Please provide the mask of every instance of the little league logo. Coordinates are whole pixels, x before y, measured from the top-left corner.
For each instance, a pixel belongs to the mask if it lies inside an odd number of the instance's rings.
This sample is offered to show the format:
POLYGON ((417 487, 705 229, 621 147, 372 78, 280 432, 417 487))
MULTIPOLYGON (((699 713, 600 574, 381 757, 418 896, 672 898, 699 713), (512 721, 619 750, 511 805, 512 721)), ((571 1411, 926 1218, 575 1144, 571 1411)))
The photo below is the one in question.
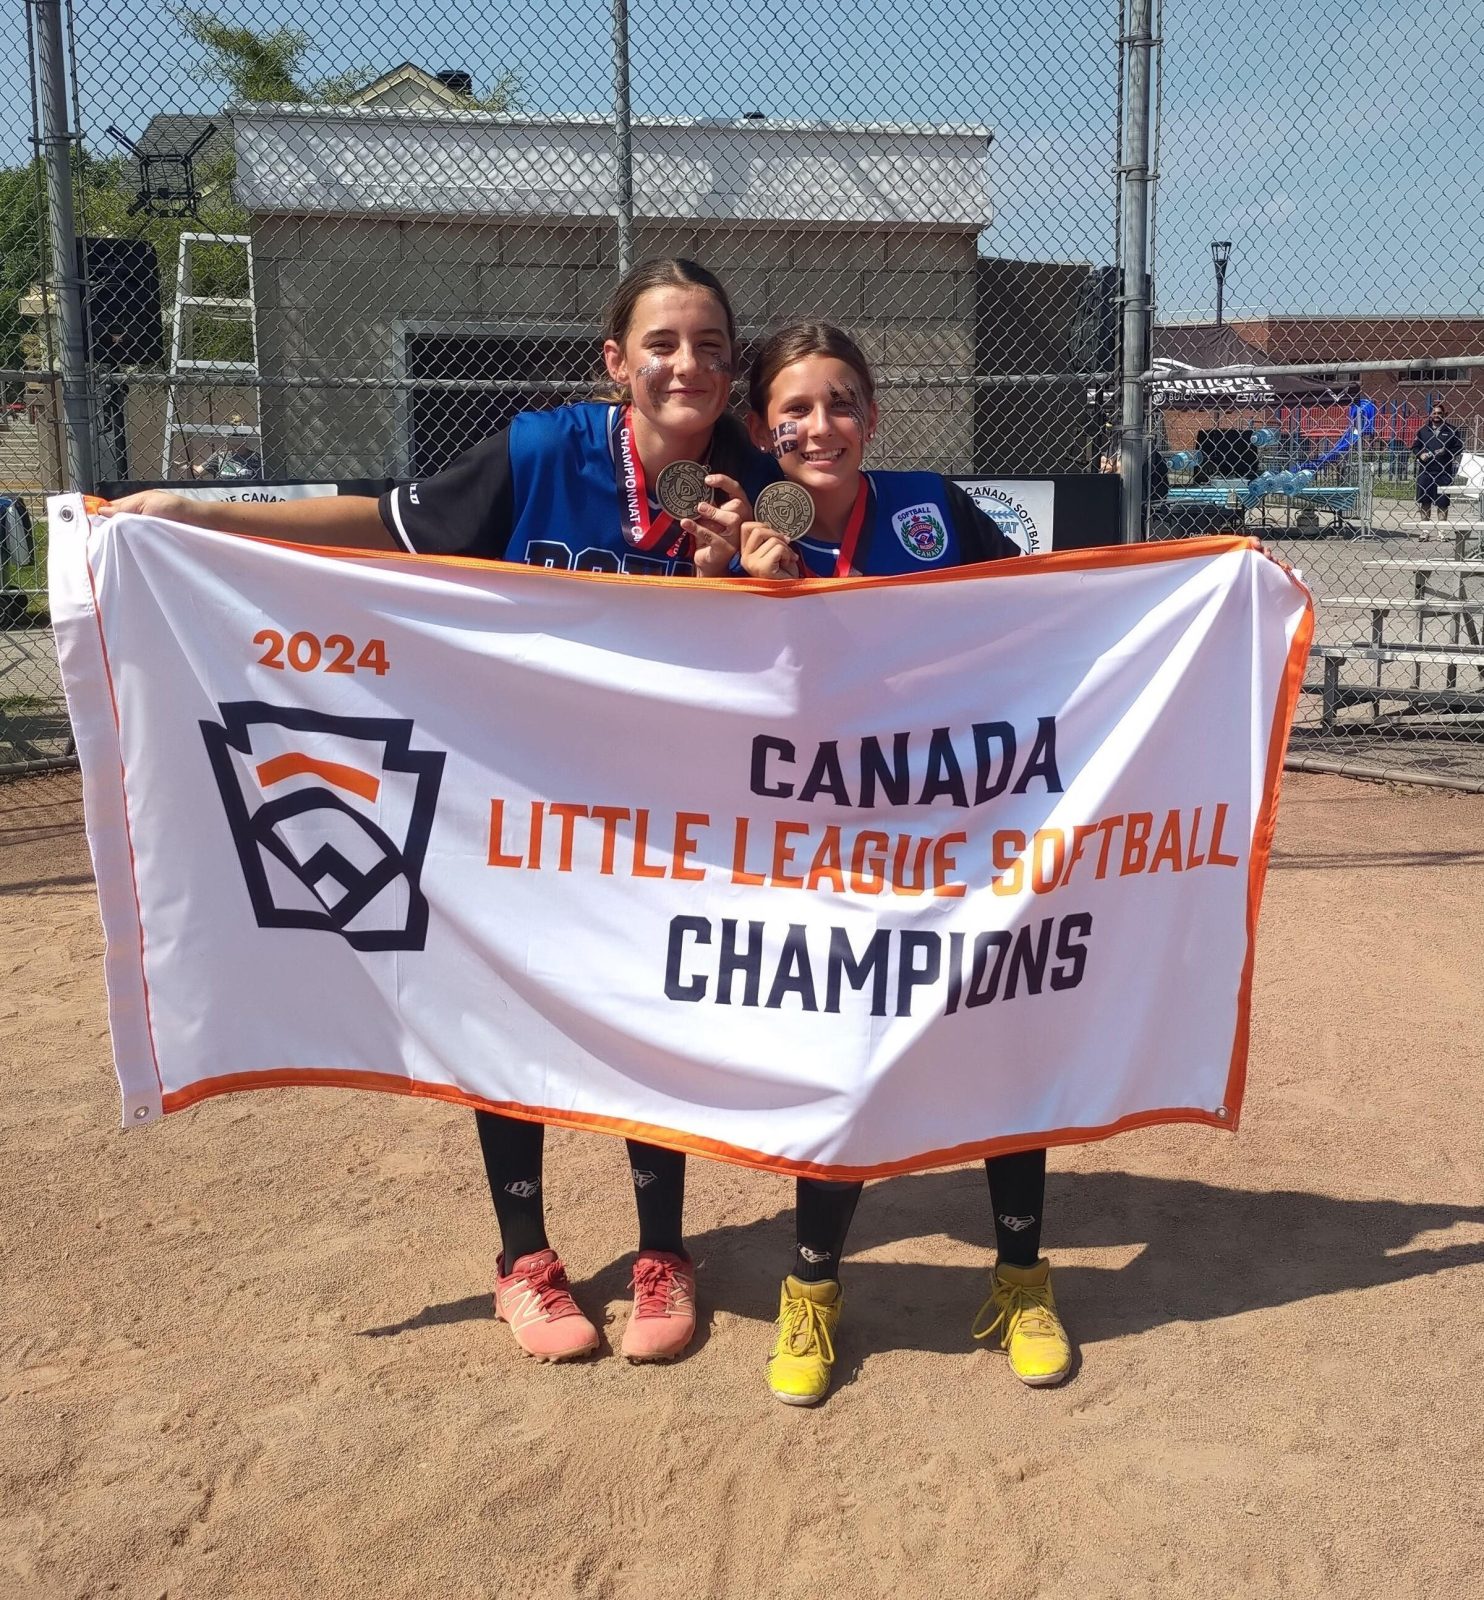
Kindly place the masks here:
POLYGON ((942 555, 947 545, 947 532, 937 507, 931 504, 920 504, 895 513, 892 519, 893 526, 904 548, 915 558, 925 562, 934 560, 942 555))
POLYGON ((407 719, 339 717, 254 701, 221 704, 221 723, 199 723, 257 922, 261 927, 309 929, 337 933, 358 950, 421 950, 427 937, 428 907, 420 881, 446 757, 443 752, 411 749, 413 723, 407 719))

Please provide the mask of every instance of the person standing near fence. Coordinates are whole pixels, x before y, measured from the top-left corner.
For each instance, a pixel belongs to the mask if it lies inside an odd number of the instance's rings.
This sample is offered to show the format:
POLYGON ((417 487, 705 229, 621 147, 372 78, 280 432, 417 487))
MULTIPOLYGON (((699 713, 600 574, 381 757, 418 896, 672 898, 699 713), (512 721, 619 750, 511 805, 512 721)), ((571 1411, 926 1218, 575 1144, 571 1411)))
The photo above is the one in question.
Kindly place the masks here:
MULTIPOLYGON (((846 332, 828 323, 802 323, 776 332, 758 353, 749 378, 750 424, 757 444, 772 447, 788 479, 809 491, 814 523, 795 538, 761 522, 746 523, 734 570, 764 579, 913 573, 1019 556, 1019 549, 963 490, 934 472, 862 472, 863 453, 878 424, 873 377, 864 355, 846 332)), ((996 1335, 1016 1376, 1031 1386, 1055 1385, 1070 1372, 1073 1352, 1055 1306, 1049 1262, 1040 1254, 1047 1150, 1035 1148, 987 1158, 985 1165, 997 1252, 987 1297, 971 1330, 977 1340, 996 1335)), ((841 1305, 840 1262, 863 1183, 796 1180, 796 1250, 792 1269, 783 1280, 775 1344, 768 1366, 769 1387, 784 1404, 811 1405, 823 1399, 829 1388, 841 1305)))
MULTIPOLYGON (((386 548, 610 573, 723 575, 727 570, 757 490, 780 474, 770 455, 755 448, 728 409, 736 346, 734 314, 720 281, 693 261, 668 257, 639 264, 621 280, 607 309, 602 356, 610 384, 606 400, 520 414, 509 428, 475 445, 434 476, 375 497, 344 496, 259 505, 198 502, 164 490, 135 494, 111 507, 229 532, 343 547, 386 548), (675 462, 703 463, 717 504, 699 504, 693 517, 676 520, 650 497, 660 472, 675 462)), ((496 1271, 495 1306, 523 1351, 545 1361, 589 1355, 599 1344, 597 1329, 573 1300, 565 1268, 547 1238, 543 1199, 544 1126, 483 1109, 476 1113, 479 1139, 503 1246, 496 1271)), ((695 1329, 695 1278, 682 1235, 685 1155, 630 1139, 628 1151, 639 1223, 639 1247, 633 1273, 633 1309, 621 1350, 633 1361, 669 1360, 687 1348, 695 1329)))
POLYGON ((1439 522, 1447 522, 1451 502, 1445 488, 1454 480, 1463 452, 1463 439, 1459 430, 1447 421, 1447 407, 1441 400, 1431 406, 1428 421, 1418 432, 1412 445, 1412 453, 1416 460, 1416 500, 1421 520, 1429 521, 1435 508, 1439 522))

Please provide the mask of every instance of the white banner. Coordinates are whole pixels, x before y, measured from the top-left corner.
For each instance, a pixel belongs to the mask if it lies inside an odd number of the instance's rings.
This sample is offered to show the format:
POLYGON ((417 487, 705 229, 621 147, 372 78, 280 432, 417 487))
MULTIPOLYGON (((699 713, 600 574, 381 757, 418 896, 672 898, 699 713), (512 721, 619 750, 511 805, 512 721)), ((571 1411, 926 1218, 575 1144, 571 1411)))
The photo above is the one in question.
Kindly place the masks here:
POLYGON ((241 1088, 323 1084, 393 1090, 601 1129, 781 1171, 872 1176, 1171 1120, 1235 1126, 1243 1088, 1253 943, 1282 757, 1313 622, 1307 591, 1248 540, 1210 539, 1038 557, 955 573, 786 585, 618 578, 414 556, 313 552, 133 517, 94 520, 70 497, 51 504, 52 615, 78 744, 105 928, 110 1019, 127 1125, 241 1088))

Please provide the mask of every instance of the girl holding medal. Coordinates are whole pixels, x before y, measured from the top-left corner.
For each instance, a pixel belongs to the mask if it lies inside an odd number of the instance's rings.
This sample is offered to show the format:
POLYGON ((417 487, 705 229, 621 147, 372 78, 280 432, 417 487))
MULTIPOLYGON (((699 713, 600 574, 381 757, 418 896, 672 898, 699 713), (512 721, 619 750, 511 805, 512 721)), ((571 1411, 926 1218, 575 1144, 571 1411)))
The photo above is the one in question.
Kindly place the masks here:
MULTIPOLYGON (((807 503, 782 484, 761 491, 754 520, 743 525, 741 548, 733 568, 762 579, 897 574, 1005 558, 1021 553, 964 491, 934 472, 862 472, 862 455, 876 428, 878 415, 870 366, 850 335, 830 324, 810 323, 781 329, 757 353, 749 379, 750 426, 758 445, 774 450, 789 484, 807 492, 807 503)), ((1039 1254, 1047 1152, 1041 1149, 988 1158, 985 1163, 998 1252, 989 1295, 972 1328, 975 1339, 997 1334, 1017 1377, 1034 1387, 1059 1383, 1071 1368, 1071 1348, 1055 1308, 1047 1260, 1039 1254)), ((837 1272, 862 1183, 796 1180, 796 1258, 782 1288, 776 1342, 768 1366, 769 1388, 784 1403, 807 1406, 823 1399, 829 1387, 842 1294, 837 1272)))
MULTIPOLYGON (((202 503, 161 490, 132 495, 111 507, 229 532, 354 548, 402 548, 415 553, 476 557, 603 573, 723 575, 734 556, 753 495, 779 472, 770 456, 753 447, 728 409, 736 340, 733 311, 719 280, 694 262, 670 257, 640 263, 620 281, 606 313, 602 352, 613 400, 520 414, 509 428, 474 446, 433 477, 373 497, 332 497, 271 504, 202 503), (655 489, 673 505, 669 512, 650 498, 655 489)), ((481 1148, 502 1238, 494 1305, 524 1352, 544 1361, 591 1354, 598 1346, 598 1330, 573 1301, 564 1267, 546 1238, 542 1198, 544 1126, 491 1112, 476 1112, 481 1148)), ((633 1273, 634 1308, 621 1350, 632 1361, 667 1360, 686 1349, 695 1327, 695 1280, 682 1237, 684 1154, 627 1141, 639 1221, 639 1249, 633 1273)))

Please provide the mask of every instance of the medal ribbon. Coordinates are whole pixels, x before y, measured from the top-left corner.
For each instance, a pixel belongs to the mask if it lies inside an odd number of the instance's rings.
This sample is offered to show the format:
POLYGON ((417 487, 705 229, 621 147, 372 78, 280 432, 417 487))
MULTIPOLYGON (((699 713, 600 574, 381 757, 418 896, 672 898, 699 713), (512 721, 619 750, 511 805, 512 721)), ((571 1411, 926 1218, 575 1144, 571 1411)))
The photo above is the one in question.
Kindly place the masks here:
POLYGON ((855 502, 849 515, 836 562, 834 576, 843 577, 851 575, 855 553, 864 524, 868 495, 868 479, 862 474, 855 502))
POLYGON ((613 450, 622 533, 625 543, 640 551, 657 553, 668 559, 689 559, 694 552, 695 542, 665 510, 652 516, 644 472, 633 437, 631 407, 619 409, 613 450))

